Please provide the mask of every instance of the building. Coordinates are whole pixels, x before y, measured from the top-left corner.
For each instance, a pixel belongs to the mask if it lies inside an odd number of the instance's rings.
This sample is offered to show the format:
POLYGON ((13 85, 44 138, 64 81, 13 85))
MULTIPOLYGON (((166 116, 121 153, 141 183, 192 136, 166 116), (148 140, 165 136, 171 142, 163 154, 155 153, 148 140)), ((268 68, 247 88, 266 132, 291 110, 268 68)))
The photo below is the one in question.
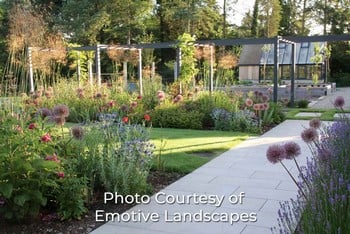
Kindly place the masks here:
MULTIPOLYGON (((274 60, 274 48, 273 44, 251 44, 249 45, 243 45, 243 47, 239 62, 239 77, 240 81, 252 81, 253 83, 272 82, 273 78, 274 60)), ((326 42, 303 42, 299 43, 296 43, 296 70, 295 79, 296 83, 306 83, 315 82, 316 77, 319 83, 326 82, 326 55, 325 57, 326 46, 326 42)), ((292 52, 292 45, 282 42, 279 45, 279 77, 282 82, 288 82, 290 79, 290 69, 292 60, 291 56, 292 52)))

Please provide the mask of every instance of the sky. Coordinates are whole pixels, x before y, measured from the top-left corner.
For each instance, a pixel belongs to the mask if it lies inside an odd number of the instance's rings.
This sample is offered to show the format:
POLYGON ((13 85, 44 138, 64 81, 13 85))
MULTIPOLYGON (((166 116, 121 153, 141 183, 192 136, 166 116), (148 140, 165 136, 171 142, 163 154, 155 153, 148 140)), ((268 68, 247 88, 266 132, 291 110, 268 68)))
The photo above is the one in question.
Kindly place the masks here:
MULTIPOLYGON (((241 22, 246 12, 254 10, 253 9, 253 7, 255 0, 238 0, 236 4, 231 3, 229 2, 233 2, 233 0, 227 0, 227 4, 228 2, 230 6, 231 5, 234 10, 234 12, 232 16, 232 11, 229 12, 229 19, 228 17, 229 22, 237 25, 241 25, 241 22)), ((221 8, 223 5, 223 0, 217 0, 218 3, 221 8)))
MULTIPOLYGON (((242 19, 245 15, 246 12, 251 11, 252 13, 255 0, 238 0, 236 4, 231 3, 231 5, 234 10, 235 11, 230 11, 229 14, 228 21, 233 24, 239 25, 240 27, 242 19)), ((323 28, 315 23, 312 24, 310 35, 321 34, 322 34, 323 30, 323 28)), ((223 4, 223 0, 217 0, 218 4, 222 9, 223 4)), ((235 1, 233 0, 227 0, 228 3, 235 1)))

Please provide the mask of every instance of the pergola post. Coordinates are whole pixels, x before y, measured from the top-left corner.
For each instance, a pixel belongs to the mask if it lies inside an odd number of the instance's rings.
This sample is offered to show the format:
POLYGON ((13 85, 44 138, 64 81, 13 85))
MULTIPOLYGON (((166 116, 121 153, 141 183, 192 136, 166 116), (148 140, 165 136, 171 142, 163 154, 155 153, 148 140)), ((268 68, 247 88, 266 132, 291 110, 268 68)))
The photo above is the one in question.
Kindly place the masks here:
POLYGON ((290 71, 291 81, 291 91, 290 102, 292 107, 294 107, 295 95, 295 79, 296 61, 296 43, 291 43, 292 48, 291 53, 291 67, 290 71))
POLYGON ((100 45, 97 45, 96 48, 96 68, 97 84, 99 89, 101 86, 101 66, 100 62, 101 64, 100 55, 100 45))
POLYGON ((28 47, 28 55, 29 71, 29 78, 30 92, 33 93, 34 91, 34 84, 33 71, 32 54, 31 47, 28 47))
POLYGON ((182 49, 178 48, 176 50, 176 70, 175 79, 173 80, 178 80, 176 79, 180 76, 181 70, 181 50, 182 49))
POLYGON ((139 93, 142 97, 143 93, 143 89, 142 74, 142 50, 140 49, 138 49, 138 60, 139 58, 138 68, 139 84, 139 93))
POLYGON ((211 94, 213 91, 213 85, 214 81, 213 83, 214 71, 213 66, 214 62, 213 49, 213 45, 210 45, 210 79, 209 90, 211 94))
POLYGON ((127 61, 124 61, 123 64, 123 80, 124 88, 126 91, 128 87, 127 80, 128 66, 127 61))
POLYGON ((88 63, 88 69, 89 81, 91 87, 93 84, 93 75, 92 66, 92 62, 89 58, 88 63))
POLYGON ((277 36, 274 43, 274 81, 273 96, 273 100, 276 104, 278 100, 278 85, 279 67, 279 41, 280 37, 278 36, 277 36))

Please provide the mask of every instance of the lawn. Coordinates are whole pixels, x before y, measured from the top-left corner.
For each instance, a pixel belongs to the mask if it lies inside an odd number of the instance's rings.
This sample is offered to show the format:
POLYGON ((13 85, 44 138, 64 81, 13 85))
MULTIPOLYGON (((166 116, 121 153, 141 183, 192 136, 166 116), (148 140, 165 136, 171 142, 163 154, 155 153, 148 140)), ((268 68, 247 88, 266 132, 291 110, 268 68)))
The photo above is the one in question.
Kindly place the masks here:
MULTIPOLYGON (((188 173, 206 163, 215 157, 228 150, 242 141, 248 138, 250 135, 246 133, 230 132, 207 130, 169 129, 171 128, 151 128, 151 140, 156 146, 155 156, 159 155, 161 149, 162 158, 165 163, 165 171, 171 171, 183 173, 188 173)), ((156 159, 153 168, 157 168, 156 159)))

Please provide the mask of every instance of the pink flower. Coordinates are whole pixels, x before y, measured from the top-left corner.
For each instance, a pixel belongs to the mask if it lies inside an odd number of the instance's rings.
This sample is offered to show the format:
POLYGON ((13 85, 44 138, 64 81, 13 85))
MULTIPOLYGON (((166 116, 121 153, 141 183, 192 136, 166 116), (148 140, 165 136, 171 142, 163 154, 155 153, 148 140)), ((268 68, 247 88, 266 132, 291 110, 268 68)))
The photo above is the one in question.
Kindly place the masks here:
POLYGON ((49 133, 47 133, 42 136, 41 137, 41 141, 46 143, 52 141, 51 136, 50 137, 49 133))
POLYGON ((253 104, 253 100, 249 98, 248 97, 245 101, 245 105, 249 107, 251 107, 253 104))
POLYGON ((277 163, 282 160, 286 157, 286 152, 284 147, 280 145, 276 144, 269 146, 266 153, 267 158, 270 162, 274 164, 277 163))
POLYGON ((254 104, 253 107, 253 109, 257 111, 258 110, 260 110, 260 104, 254 104))
POLYGON ((316 129, 320 128, 321 124, 321 123, 320 119, 316 118, 314 118, 310 120, 309 125, 311 127, 316 129))
POLYGON ((300 147, 297 143, 293 142, 288 142, 284 144, 284 147, 286 154, 285 158, 287 159, 291 159, 300 155, 301 151, 300 147))
POLYGON ((19 133, 23 133, 23 130, 21 126, 20 125, 16 125, 15 127, 15 131, 17 131, 19 133))
POLYGON ((138 103, 134 101, 133 102, 132 101, 130 105, 131 107, 132 108, 136 108, 138 104, 138 103))
POLYGON ((307 128, 309 129, 305 129, 301 134, 301 138, 302 138, 304 142, 309 143, 318 139, 318 133, 316 129, 314 128, 307 128))
POLYGON ((57 172, 57 176, 60 178, 64 178, 65 177, 65 173, 63 172, 57 172))
POLYGON ((36 123, 30 123, 28 127, 28 129, 32 130, 36 128, 36 126, 37 128, 36 123))
POLYGON ((157 93, 157 98, 158 96, 159 101, 163 101, 165 98, 165 93, 163 91, 159 90, 157 93))
POLYGON ((334 102, 334 106, 337 108, 342 108, 344 106, 345 102, 344 98, 342 96, 338 96, 338 98, 337 96, 334 102))
POLYGON ((262 104, 264 109, 264 110, 268 110, 269 108, 269 103, 266 102, 262 104))

